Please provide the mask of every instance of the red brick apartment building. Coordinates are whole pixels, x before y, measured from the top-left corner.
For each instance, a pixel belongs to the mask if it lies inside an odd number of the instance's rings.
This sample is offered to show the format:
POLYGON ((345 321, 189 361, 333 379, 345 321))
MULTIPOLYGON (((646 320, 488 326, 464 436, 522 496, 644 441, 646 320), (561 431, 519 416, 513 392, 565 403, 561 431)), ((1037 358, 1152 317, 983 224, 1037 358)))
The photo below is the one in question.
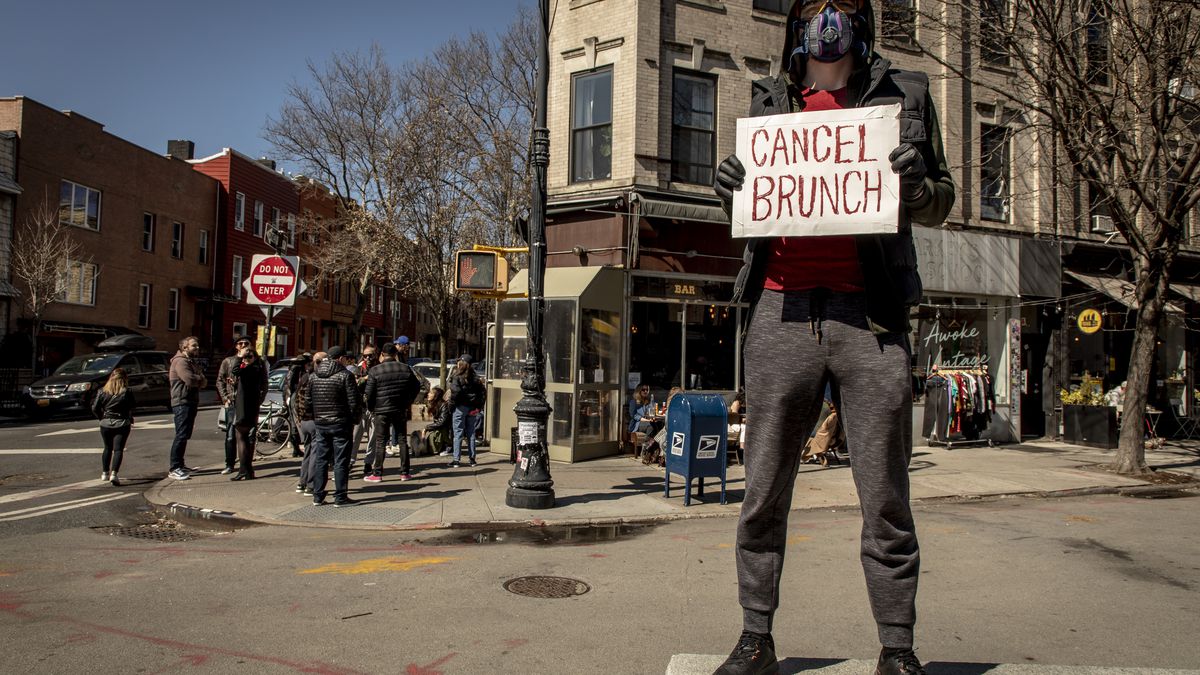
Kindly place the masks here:
MULTIPOLYGON (((220 354, 232 349, 234 336, 242 333, 253 335, 258 326, 265 323, 265 316, 258 306, 247 304, 242 284, 250 272, 253 255, 273 253, 266 240, 269 225, 276 223, 289 235, 285 253, 296 256, 298 243, 296 235, 300 210, 299 194, 293 181, 276 170, 272 161, 255 160, 228 147, 218 153, 201 159, 186 158, 197 173, 215 179, 219 186, 217 200, 219 231, 213 288, 213 295, 225 301, 214 304, 215 310, 211 333, 206 337, 214 352, 220 354)), ((292 353, 291 343, 295 340, 296 312, 294 308, 277 309, 273 321, 277 326, 276 356, 292 353)))
MULTIPOLYGON (((74 354, 87 353, 102 338, 133 331, 154 337, 158 347, 173 352, 179 339, 191 334, 206 334, 212 309, 211 296, 216 248, 218 183, 179 159, 157 154, 104 131, 104 125, 72 111, 58 111, 25 97, 0 97, 0 132, 15 133, 15 170, 12 179, 20 188, 13 205, 12 221, 15 231, 45 202, 55 208, 84 253, 70 262, 64 297, 47 308, 38 342, 39 371, 50 370, 74 354)), ((1 359, 28 364, 30 319, 15 299, 7 328, 18 339, 9 339, 1 359)))

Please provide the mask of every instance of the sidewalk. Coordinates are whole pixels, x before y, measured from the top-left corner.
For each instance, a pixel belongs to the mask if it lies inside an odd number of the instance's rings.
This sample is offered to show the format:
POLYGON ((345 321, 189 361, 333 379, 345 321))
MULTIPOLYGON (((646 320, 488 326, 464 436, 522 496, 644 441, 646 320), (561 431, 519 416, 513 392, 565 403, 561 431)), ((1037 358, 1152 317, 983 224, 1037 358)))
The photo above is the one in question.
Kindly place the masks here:
MULTIPOLYGON (((285 525, 394 530, 457 528, 495 529, 525 525, 595 525, 711 517, 735 517, 744 492, 744 470, 736 464, 727 469, 727 505, 719 504, 719 481, 707 480, 702 499, 693 494, 691 505, 684 508, 681 478, 673 476, 670 498, 663 497, 663 472, 623 456, 572 464, 552 464, 556 507, 539 512, 506 507, 505 492, 513 471, 506 455, 482 452, 477 467, 448 468, 444 457, 413 458, 414 479, 403 483, 397 478, 398 457, 386 460, 384 482, 374 484, 361 481, 361 461, 351 469, 350 495, 359 503, 351 507, 311 506, 311 498, 295 492, 300 460, 280 455, 256 461, 257 481, 233 483, 219 473, 220 466, 208 467, 186 481, 164 480, 146 493, 147 500, 183 516, 285 525)), ((1193 483, 1180 485, 1155 483, 1118 476, 1103 469, 1114 453, 1049 441, 1036 441, 1012 446, 948 449, 937 447, 915 447, 910 471, 913 502, 1018 495, 1058 496, 1081 493, 1156 490, 1195 487, 1200 477, 1200 442, 1176 443, 1146 454, 1149 464, 1160 471, 1191 476, 1193 483)), ((802 465, 794 489, 793 510, 857 507, 857 500, 849 468, 802 465)))

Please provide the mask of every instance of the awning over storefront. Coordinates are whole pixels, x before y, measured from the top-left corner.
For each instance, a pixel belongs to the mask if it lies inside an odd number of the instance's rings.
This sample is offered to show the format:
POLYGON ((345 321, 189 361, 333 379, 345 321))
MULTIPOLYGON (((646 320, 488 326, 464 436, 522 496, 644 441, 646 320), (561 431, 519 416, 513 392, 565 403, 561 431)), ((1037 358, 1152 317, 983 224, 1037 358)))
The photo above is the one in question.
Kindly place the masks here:
POLYGON ((1200 286, 1187 284, 1171 283, 1169 287, 1170 290, 1186 298, 1195 303, 1200 304, 1200 286))
POLYGON ((0 192, 6 193, 14 195, 18 195, 22 193, 22 188, 14 181, 8 177, 0 174, 0 192))
MULTIPOLYGON (((1064 270, 1067 275, 1089 287, 1120 303, 1130 310, 1137 310, 1137 305, 1134 296, 1134 285, 1130 282, 1123 280, 1086 274, 1069 270, 1064 270)), ((1167 300, 1165 307, 1168 312, 1183 313, 1183 309, 1177 304, 1167 300)))
POLYGON ((641 216, 703 222, 729 225, 729 217, 720 206, 670 201, 641 197, 639 201, 641 216))
POLYGON ((918 267, 926 292, 1019 297, 1020 251, 1017 238, 963 231, 913 225, 912 232, 918 260, 918 267))
POLYGON ((101 335, 107 337, 111 337, 116 335, 131 334, 136 332, 125 327, 62 321, 46 321, 41 324, 41 332, 46 333, 54 332, 67 333, 75 333, 89 335, 101 335))
MULTIPOLYGON (((581 296, 587 289, 604 268, 596 266, 588 267, 552 268, 547 269, 544 281, 543 296, 549 298, 568 298, 581 296)), ((528 290, 528 270, 520 270, 509 283, 509 294, 525 294, 528 290)))

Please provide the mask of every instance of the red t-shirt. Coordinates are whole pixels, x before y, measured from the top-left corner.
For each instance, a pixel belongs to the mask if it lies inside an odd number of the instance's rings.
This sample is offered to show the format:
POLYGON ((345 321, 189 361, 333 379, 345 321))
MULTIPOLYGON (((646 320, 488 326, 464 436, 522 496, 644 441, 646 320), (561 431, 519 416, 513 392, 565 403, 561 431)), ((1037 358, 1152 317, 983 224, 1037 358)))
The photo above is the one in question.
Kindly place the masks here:
MULTIPOLYGON (((864 291, 865 283, 859 263, 855 238, 851 236, 824 236, 820 237, 777 237, 770 241, 764 288, 770 290, 804 290, 820 287, 842 292, 864 291)), ((847 98, 846 88, 831 91, 804 89, 799 92, 805 101, 804 112, 844 109, 847 98)))

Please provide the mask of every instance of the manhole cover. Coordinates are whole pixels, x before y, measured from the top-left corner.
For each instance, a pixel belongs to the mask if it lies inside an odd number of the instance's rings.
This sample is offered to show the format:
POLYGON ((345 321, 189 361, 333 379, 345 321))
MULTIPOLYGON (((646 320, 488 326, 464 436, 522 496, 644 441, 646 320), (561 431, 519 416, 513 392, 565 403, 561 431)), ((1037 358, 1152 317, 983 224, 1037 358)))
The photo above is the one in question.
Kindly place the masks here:
POLYGON ((590 591, 590 586, 582 581, 569 578, 545 576, 527 576, 513 579, 504 583, 503 587, 510 592, 527 597, 552 599, 550 598, 566 598, 581 595, 590 591))
POLYGON ((210 536, 206 533, 182 529, 176 523, 155 523, 130 526, 100 526, 89 529, 115 536, 123 536, 140 539, 171 543, 186 542, 210 536))

